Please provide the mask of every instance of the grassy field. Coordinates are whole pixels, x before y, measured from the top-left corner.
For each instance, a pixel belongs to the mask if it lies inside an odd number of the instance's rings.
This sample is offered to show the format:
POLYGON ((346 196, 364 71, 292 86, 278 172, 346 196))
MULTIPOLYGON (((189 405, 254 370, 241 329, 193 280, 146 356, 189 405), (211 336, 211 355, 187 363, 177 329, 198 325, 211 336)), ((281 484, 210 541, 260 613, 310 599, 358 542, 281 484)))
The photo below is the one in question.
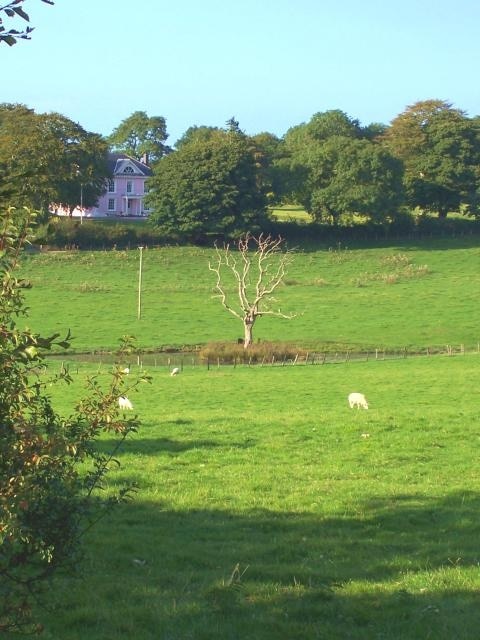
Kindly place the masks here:
MULTIPOLYGON (((394 361, 280 367, 192 368, 172 378, 166 369, 152 369, 153 381, 130 398, 144 425, 121 454, 122 467, 112 484, 134 478, 141 488, 134 502, 122 507, 92 532, 85 561, 77 576, 58 578, 49 594, 58 605, 49 612, 41 611, 46 640, 112 640, 120 638, 175 640, 247 639, 252 640, 304 639, 463 640, 478 638, 480 573, 478 512, 480 507, 478 392, 480 384, 479 355, 423 357, 394 361), (371 405, 368 411, 348 409, 346 397, 351 390, 364 391, 371 405)), ((81 379, 96 368, 80 363, 77 381, 67 394, 57 386, 51 391, 62 410, 68 413, 81 392, 81 379)))
POLYGON ((282 221, 292 221, 304 223, 308 223, 312 221, 312 216, 305 211, 301 206, 291 205, 284 205, 284 206, 273 208, 270 211, 272 216, 276 219, 282 221))
MULTIPOLYGON (((78 575, 58 576, 49 592, 50 610, 38 609, 47 640, 112 640, 125 637, 137 640, 276 640, 280 639, 369 640, 477 640, 479 624, 480 554, 478 548, 480 493, 478 466, 480 443, 478 389, 480 385, 479 318, 480 251, 474 238, 389 246, 300 248, 278 297, 283 310, 299 313, 294 320, 260 320, 255 338, 291 341, 310 348, 419 348, 466 344, 471 354, 292 366, 186 367, 178 377, 171 377, 167 366, 151 367, 152 382, 130 397, 143 425, 120 454, 121 468, 111 479, 111 491, 128 479, 139 482, 138 496, 92 530, 78 575), (366 393, 370 410, 349 410, 346 397, 350 391, 366 393)), ((235 340, 242 327, 211 297, 213 282, 207 267, 210 249, 171 247, 144 251, 143 314, 137 321, 138 251, 46 253, 25 256, 21 272, 35 285, 27 294, 31 309, 29 325, 43 333, 72 328, 77 351, 116 347, 121 334, 136 335, 141 348, 202 344, 214 340, 235 340)), ((69 414, 89 373, 107 377, 108 365, 74 363, 75 383, 66 390, 57 386, 50 388, 59 412, 69 414)), ((105 437, 99 445, 107 450, 112 443, 105 437)))
MULTIPOLYGON (((480 249, 475 238, 398 244, 390 247, 349 248, 342 246, 315 248, 307 246, 299 249, 282 288, 277 297, 282 310, 298 314, 293 320, 259 319, 254 338, 289 341, 312 349, 423 348, 451 344, 475 346, 480 339, 478 327, 480 272, 480 249)), ((202 344, 212 341, 233 340, 243 335, 241 324, 212 298, 214 279, 207 266, 213 250, 204 248, 171 247, 144 251, 142 318, 137 321, 139 250, 119 251, 41 253, 24 257, 22 272, 35 285, 27 294, 31 311, 29 325, 44 333, 71 329, 76 338, 72 346, 78 351, 116 349, 121 335, 136 335, 140 347, 147 349, 202 344)))

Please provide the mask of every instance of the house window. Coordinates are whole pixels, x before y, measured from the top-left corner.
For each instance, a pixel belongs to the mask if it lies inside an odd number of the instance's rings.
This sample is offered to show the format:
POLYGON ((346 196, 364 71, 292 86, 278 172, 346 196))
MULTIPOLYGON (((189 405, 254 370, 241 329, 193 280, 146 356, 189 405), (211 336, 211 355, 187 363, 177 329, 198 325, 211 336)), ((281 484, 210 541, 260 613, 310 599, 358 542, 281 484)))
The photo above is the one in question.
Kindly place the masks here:
POLYGON ((123 173, 128 174, 133 174, 134 172, 133 168, 130 166, 128 166, 124 169, 123 173))
POLYGON ((115 199, 113 198, 109 198, 108 201, 108 210, 111 211, 115 211, 115 199))
POLYGON ((144 193, 148 193, 149 191, 149 186, 147 182, 145 180, 144 185, 144 193))
POLYGON ((132 193, 133 191, 133 182, 131 181, 127 181, 126 188, 126 192, 128 193, 132 193))
POLYGON ((114 193, 115 191, 115 181, 112 179, 108 179, 108 192, 110 193, 114 193))

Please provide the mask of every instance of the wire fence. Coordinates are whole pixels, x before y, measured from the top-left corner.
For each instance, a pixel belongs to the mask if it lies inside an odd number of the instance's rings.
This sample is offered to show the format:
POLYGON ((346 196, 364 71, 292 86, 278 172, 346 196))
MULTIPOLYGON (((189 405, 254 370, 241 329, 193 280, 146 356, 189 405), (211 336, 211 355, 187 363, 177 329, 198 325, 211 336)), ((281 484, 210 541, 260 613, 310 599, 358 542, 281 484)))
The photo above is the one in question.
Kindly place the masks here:
POLYGON ((52 360, 60 360, 64 363, 76 362, 93 363, 101 365, 111 365, 118 364, 122 366, 171 370, 177 368, 181 371, 191 368, 203 368, 209 370, 222 367, 269 367, 312 366, 358 362, 397 360, 415 357, 420 358, 439 356, 462 356, 468 354, 480 354, 480 342, 475 345, 453 345, 448 344, 443 347, 426 347, 422 349, 411 349, 407 348, 395 349, 378 348, 362 351, 322 351, 300 352, 292 356, 276 357, 264 357, 260 359, 254 359, 246 354, 236 358, 202 358, 199 352, 147 353, 139 354, 131 357, 127 362, 124 357, 120 363, 116 354, 106 353, 78 354, 48 357, 52 360))

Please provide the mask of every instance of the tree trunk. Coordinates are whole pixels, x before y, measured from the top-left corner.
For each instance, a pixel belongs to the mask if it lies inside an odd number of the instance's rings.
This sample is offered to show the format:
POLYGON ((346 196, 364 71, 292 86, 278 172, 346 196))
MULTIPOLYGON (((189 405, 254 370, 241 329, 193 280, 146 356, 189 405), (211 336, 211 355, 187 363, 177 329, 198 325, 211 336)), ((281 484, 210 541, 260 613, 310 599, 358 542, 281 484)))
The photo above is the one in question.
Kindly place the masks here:
POLYGON ((247 349, 253 342, 253 331, 254 319, 248 318, 244 318, 244 349, 247 349))

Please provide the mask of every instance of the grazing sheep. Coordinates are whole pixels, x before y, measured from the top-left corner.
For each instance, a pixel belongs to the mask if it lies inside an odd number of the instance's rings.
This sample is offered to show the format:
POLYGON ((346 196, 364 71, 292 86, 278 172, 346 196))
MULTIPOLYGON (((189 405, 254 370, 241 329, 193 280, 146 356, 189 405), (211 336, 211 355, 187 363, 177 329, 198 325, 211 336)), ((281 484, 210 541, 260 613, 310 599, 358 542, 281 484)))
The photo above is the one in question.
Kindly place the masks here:
POLYGON ((350 408, 357 407, 357 409, 361 407, 368 410, 368 404, 366 399, 363 394, 357 392, 349 393, 348 401, 350 408))
POLYGON ((173 368, 170 374, 172 376, 178 375, 180 372, 180 368, 178 367, 174 367, 176 368, 173 368))
POLYGON ((118 399, 118 402, 120 409, 127 410, 125 409, 132 410, 133 410, 133 406, 131 402, 128 398, 124 396, 120 396, 118 399))
POLYGON ((123 368, 121 372, 124 374, 128 375, 130 372, 130 367, 126 366, 128 367, 123 368))

